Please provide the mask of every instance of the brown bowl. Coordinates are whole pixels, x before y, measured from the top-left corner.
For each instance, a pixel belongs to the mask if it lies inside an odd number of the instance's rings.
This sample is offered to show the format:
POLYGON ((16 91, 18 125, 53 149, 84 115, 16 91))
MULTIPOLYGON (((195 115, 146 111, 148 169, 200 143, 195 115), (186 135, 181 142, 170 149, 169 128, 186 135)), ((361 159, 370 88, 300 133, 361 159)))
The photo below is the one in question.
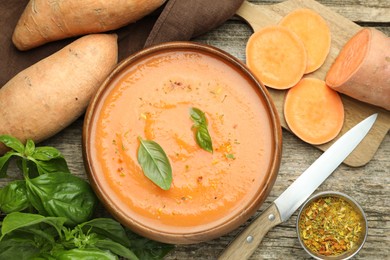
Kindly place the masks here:
POLYGON ((83 131, 83 152, 86 170, 92 187, 109 212, 120 222, 132 230, 148 238, 166 243, 187 244, 202 242, 221 236, 237 228, 256 212, 268 195, 276 179, 280 164, 282 141, 282 132, 277 112, 266 89, 238 59, 214 47, 192 42, 174 42, 154 46, 143 50, 122 61, 100 87, 87 109, 83 131), (158 142, 166 153, 172 165, 173 180, 170 189, 164 191, 144 175, 136 157, 140 144, 139 137, 158 142), (196 141, 194 124, 188 112, 190 107, 200 108, 205 114, 214 149, 211 153, 200 148, 196 141))

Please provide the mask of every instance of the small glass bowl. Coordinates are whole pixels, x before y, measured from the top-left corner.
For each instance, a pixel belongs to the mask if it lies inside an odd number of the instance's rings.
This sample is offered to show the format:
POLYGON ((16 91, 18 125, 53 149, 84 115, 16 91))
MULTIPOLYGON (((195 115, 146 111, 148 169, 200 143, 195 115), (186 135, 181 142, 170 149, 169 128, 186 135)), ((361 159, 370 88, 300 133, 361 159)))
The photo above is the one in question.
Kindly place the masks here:
MULTIPOLYGON (((354 199, 347 195, 339 192, 331 191, 325 191, 317 194, 308 199, 301 208, 298 215, 297 220, 297 232, 299 241, 301 245, 308 254, 312 257, 316 259, 337 260, 342 260, 349 259, 358 253, 363 246, 365 242, 367 237, 368 229, 367 219, 365 214, 363 210, 360 206, 354 199), (306 221, 303 219, 303 215, 307 208, 317 202, 324 198, 329 198, 329 197, 343 200, 350 205, 353 210, 357 213, 359 222, 361 228, 359 232, 360 233, 358 238, 349 249, 342 253, 333 255, 326 255, 315 252, 308 247, 305 242, 302 234, 300 225, 302 221, 306 221)), ((340 210, 332 212, 336 214, 341 218, 343 216, 343 212, 340 210)), ((320 217, 316 217, 313 221, 317 220, 318 221, 320 217)), ((326 204, 330 207, 335 206, 331 204, 326 204)), ((327 216, 327 222, 329 219, 327 216)), ((352 225, 351 223, 346 225, 352 225)), ((317 231, 316 234, 320 234, 317 231)), ((324 238, 326 237, 324 234, 324 238)))

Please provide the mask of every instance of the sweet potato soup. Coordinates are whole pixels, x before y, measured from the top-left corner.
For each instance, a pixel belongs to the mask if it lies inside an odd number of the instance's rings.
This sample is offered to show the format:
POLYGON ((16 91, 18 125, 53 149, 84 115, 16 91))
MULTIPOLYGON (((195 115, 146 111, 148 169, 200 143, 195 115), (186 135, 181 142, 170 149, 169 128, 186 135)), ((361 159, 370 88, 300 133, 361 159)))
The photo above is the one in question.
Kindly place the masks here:
POLYGON ((118 74, 105 89, 100 100, 96 105, 95 120, 91 127, 91 139, 94 143, 91 153, 91 159, 96 164, 94 173, 99 173, 95 178, 104 191, 106 196, 122 210, 141 223, 148 223, 149 227, 168 232, 175 230, 191 230, 195 232, 225 221, 244 209, 253 199, 255 193, 260 189, 265 189, 270 162, 274 148, 274 140, 271 120, 265 104, 257 86, 247 78, 236 68, 216 56, 204 52, 183 49, 172 51, 166 50, 139 60, 118 74), (140 145, 138 137, 156 142, 163 148, 172 166, 172 183, 169 190, 161 189, 145 176, 137 159, 137 151, 140 145), (205 114, 214 150, 212 153, 205 151, 197 144, 189 111, 193 107, 201 109, 205 114))

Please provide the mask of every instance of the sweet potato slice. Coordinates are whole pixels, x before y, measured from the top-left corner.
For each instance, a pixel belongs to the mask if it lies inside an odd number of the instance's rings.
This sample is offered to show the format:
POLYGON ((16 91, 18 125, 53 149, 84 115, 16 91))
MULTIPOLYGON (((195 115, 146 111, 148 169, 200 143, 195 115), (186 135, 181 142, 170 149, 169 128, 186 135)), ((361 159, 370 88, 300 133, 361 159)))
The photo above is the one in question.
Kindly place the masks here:
MULTIPOLYGON (((52 136, 60 131, 77 119, 85 110, 92 96, 117 63, 117 35, 101 34, 94 34, 82 37, 55 53, 22 71, 5 84, 0 90, 0 134, 8 134, 14 136, 23 141, 30 139, 39 142, 52 136)), ((4 146, 0 144, 0 155, 6 151, 4 146)))
POLYGON ((166 0, 108 0, 104 1, 86 0, 68 0, 64 1, 54 0, 50 1, 44 0, 30 0, 20 18, 16 26, 12 39, 15 46, 20 50, 27 50, 44 44, 48 42, 81 35, 104 32, 116 29, 140 19, 153 11, 163 4, 166 0))
POLYGON ((310 9, 305 8, 301 8, 293 11, 286 15, 278 24, 285 27, 296 33, 303 43, 307 52, 307 66, 305 72, 305 74, 312 72, 321 67, 330 51, 331 43, 331 33, 327 22, 316 12, 310 9))
POLYGON ((303 78, 299 83, 290 89, 288 91, 285 98, 284 109, 284 116, 288 126, 293 133, 305 142, 315 145, 323 144, 330 141, 336 137, 342 128, 344 121, 344 109, 342 101, 338 93, 327 86, 323 80, 312 78, 303 78))
POLYGON ((246 48, 246 62, 248 66, 259 80, 268 87, 276 89, 287 89, 297 84, 302 77, 306 69, 306 51, 302 42, 293 32, 281 26, 268 26, 252 34, 248 41, 246 48))
POLYGON ((339 92, 347 95, 364 102, 390 110, 390 38, 381 32, 373 28, 366 28, 361 30, 350 39, 342 49, 326 75, 326 81, 327 85, 339 92))

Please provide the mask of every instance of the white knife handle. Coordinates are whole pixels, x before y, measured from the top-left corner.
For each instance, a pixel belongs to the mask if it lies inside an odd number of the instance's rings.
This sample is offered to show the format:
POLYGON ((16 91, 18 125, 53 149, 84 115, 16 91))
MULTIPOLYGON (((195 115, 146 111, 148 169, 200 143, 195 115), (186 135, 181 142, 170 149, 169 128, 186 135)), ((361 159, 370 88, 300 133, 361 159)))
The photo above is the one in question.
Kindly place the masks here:
POLYGON ((282 222, 280 216, 279 212, 275 204, 273 202, 269 207, 264 210, 261 215, 260 215, 234 239, 222 253, 218 258, 220 260, 229 259, 233 260, 240 259, 248 259, 254 252, 257 249, 266 233, 273 227, 281 223, 282 222))

